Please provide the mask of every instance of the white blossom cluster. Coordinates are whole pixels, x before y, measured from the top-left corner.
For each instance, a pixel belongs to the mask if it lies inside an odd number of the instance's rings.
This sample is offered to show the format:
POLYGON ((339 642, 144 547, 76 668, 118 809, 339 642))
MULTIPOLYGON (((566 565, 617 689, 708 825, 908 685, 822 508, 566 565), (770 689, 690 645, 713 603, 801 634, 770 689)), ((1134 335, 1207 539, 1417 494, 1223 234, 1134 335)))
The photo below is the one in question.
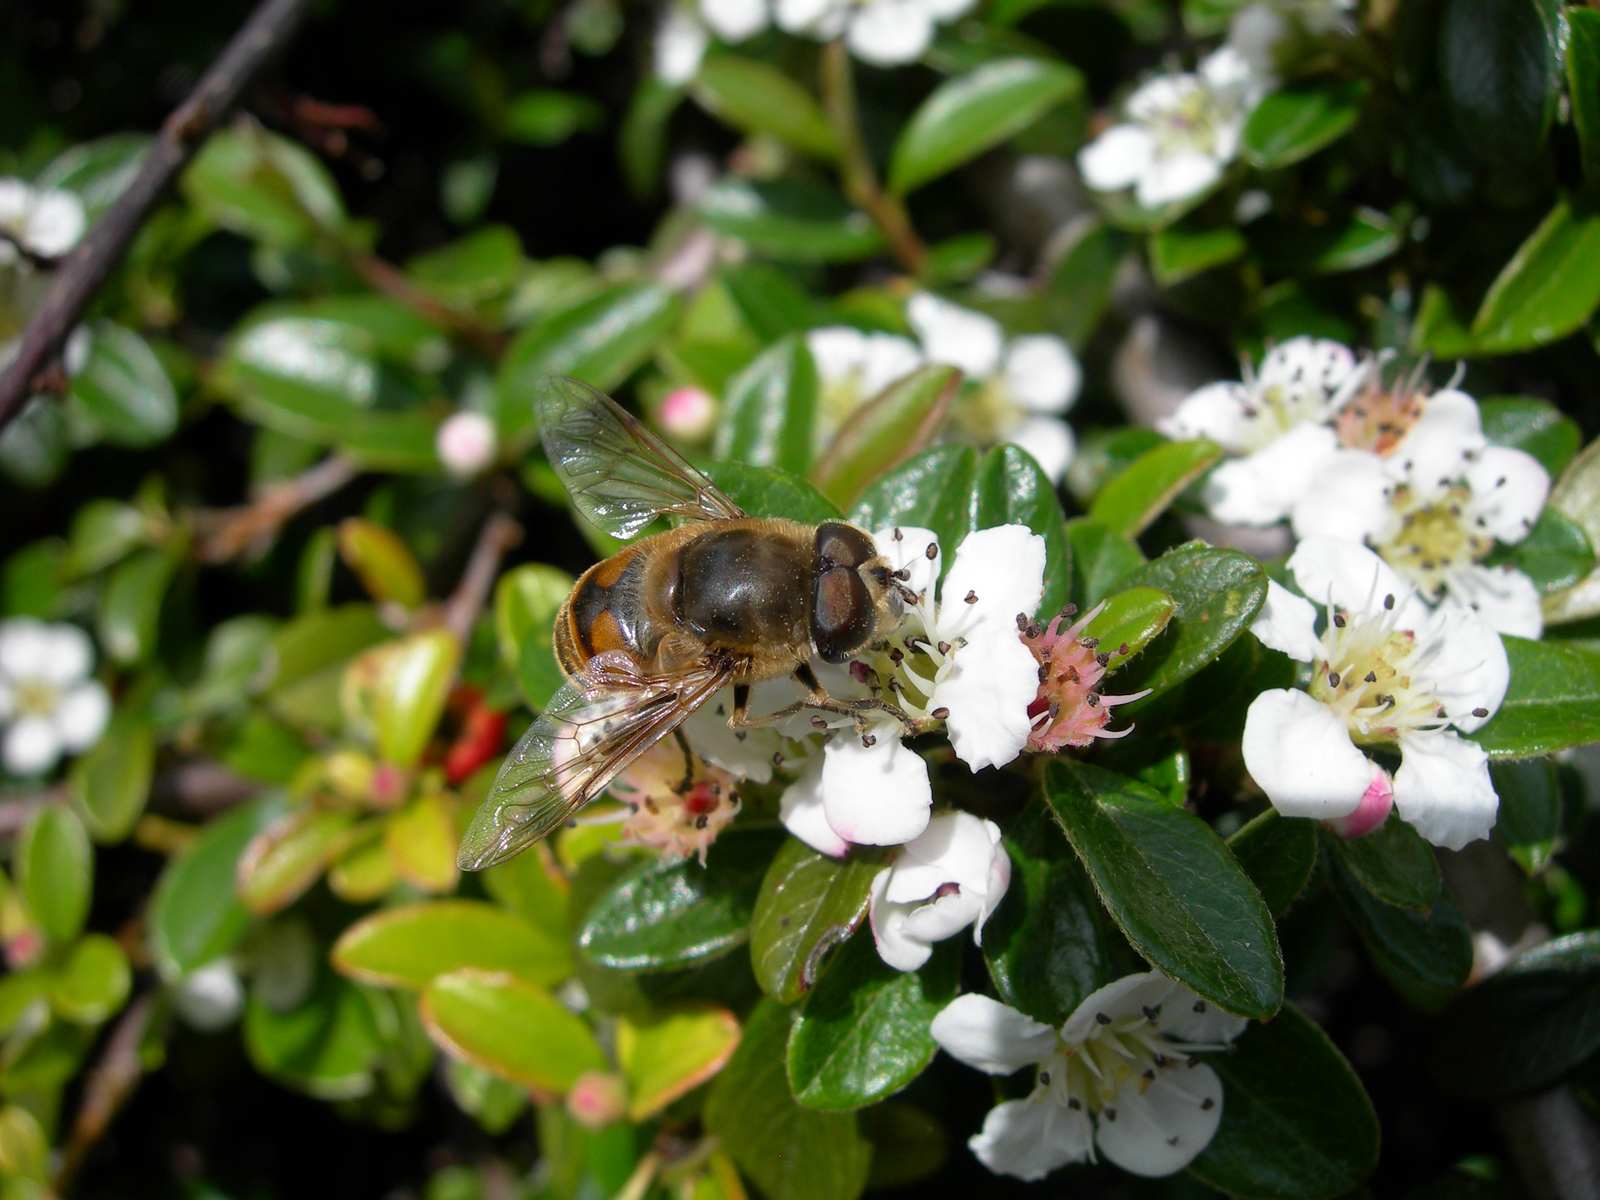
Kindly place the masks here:
MULTIPOLYGON (((18 178, 0 178, 0 367, 4 367, 16 353, 17 341, 28 319, 41 300, 48 281, 47 266, 68 253, 76 245, 86 229, 86 214, 78 197, 67 191, 37 188, 18 178)), ((64 353, 68 372, 79 370, 88 350, 83 333, 76 330, 64 353)))
POLYGON ((92 676, 93 648, 88 635, 73 625, 48 624, 29 618, 17 618, 0 622, 0 768, 12 776, 38 776, 54 768, 64 753, 81 753, 100 739, 110 715, 110 699, 104 687, 92 676))

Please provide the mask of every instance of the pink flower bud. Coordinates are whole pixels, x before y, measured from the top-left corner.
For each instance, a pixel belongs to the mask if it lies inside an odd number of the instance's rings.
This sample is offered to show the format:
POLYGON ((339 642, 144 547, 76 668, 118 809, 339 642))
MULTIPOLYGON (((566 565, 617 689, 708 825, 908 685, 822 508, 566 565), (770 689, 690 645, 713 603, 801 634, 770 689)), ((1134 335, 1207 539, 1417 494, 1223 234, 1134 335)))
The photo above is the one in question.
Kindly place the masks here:
POLYGON ((607 1072, 589 1071, 580 1076, 569 1091, 566 1102, 569 1113, 586 1128, 596 1130, 622 1117, 626 1111, 626 1088, 620 1076, 607 1072))
POLYGON ((436 438, 436 450, 447 471, 458 478, 466 478, 480 473, 492 463, 496 448, 496 436, 493 423, 484 414, 462 410, 449 418, 439 428, 436 438))
POLYGON ((710 434, 716 416, 716 401, 709 393, 697 387, 680 387, 667 394, 661 403, 657 417, 663 430, 673 437, 687 441, 699 441, 710 434))
POLYGON ((1387 772, 1373 763, 1373 777, 1355 810, 1346 816, 1325 822, 1333 831, 1346 840, 1353 840, 1364 836, 1383 826, 1393 806, 1393 784, 1387 772))

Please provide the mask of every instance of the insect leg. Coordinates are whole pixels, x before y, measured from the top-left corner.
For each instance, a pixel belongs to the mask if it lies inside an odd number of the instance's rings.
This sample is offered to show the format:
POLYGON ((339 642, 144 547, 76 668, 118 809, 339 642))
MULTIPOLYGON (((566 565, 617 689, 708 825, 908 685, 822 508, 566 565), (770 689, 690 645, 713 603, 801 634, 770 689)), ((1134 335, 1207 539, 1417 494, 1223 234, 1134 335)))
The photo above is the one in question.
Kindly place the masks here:
POLYGON ((755 727, 776 723, 807 709, 813 709, 853 717, 858 726, 864 726, 867 713, 884 713, 909 730, 915 725, 909 715, 891 701, 876 697, 844 699, 835 698, 823 687, 807 663, 801 663, 793 673, 793 678, 807 690, 806 698, 794 702, 770 713, 753 716, 748 713, 748 689, 742 699, 736 686, 734 710, 729 723, 735 727, 755 727))

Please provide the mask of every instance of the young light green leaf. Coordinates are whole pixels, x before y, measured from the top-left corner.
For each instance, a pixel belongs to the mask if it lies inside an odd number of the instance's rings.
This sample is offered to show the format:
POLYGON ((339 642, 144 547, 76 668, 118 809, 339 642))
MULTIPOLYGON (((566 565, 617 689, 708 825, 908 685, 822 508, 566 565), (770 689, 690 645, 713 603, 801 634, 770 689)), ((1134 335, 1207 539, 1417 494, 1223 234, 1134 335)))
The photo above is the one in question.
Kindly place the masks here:
POLYGON ((236 885, 239 897, 252 914, 265 917, 288 906, 314 884, 328 865, 351 844, 358 814, 349 810, 302 808, 284 815, 254 837, 239 860, 236 885))
POLYGON ((1077 517, 1067 522, 1066 532, 1072 555, 1073 573, 1070 597, 1081 608, 1087 608, 1107 595, 1114 584, 1142 565, 1145 560, 1137 545, 1125 535, 1087 517, 1077 517))
POLYGON ((57 943, 68 943, 80 934, 88 914, 94 879, 93 851, 84 825, 71 809, 51 803, 39 808, 25 824, 14 850, 18 888, 29 913, 46 936, 57 943))
POLYGON ((706 1002, 684 1002, 638 1018, 621 1018, 617 1030, 617 1061, 629 1088, 628 1117, 635 1122, 647 1120, 721 1070, 733 1053, 741 1035, 737 1018, 725 1008, 706 1002))
POLYGON ((113 660, 125 664, 135 664, 147 660, 155 649, 162 607, 177 567, 176 561, 164 551, 144 550, 125 560, 112 570, 101 599, 97 630, 99 641, 113 660))
POLYGON ((1107 598, 1104 609, 1084 628, 1084 635, 1098 640, 1102 653, 1109 655, 1105 670, 1109 673, 1123 666, 1166 628, 1176 611, 1176 604, 1168 594, 1155 588, 1133 587, 1107 598))
POLYGON ((465 967, 508 973, 537 984, 554 985, 570 975, 571 957, 567 944, 517 915, 484 902, 469 900, 441 900, 384 909, 350 925, 333 946, 330 957, 337 970, 360 982, 419 989, 437 976, 465 967))
POLYGON ((564 1093, 585 1071, 606 1069, 606 1059, 587 1024, 541 988, 513 975, 465 968, 432 978, 421 995, 420 1014, 430 1038, 451 1056, 533 1089, 564 1093))
POLYGON ((145 808, 154 771, 155 735, 150 725, 139 719, 115 720, 97 745, 73 763, 69 777, 73 797, 90 832, 98 842, 115 843, 126 837, 145 808))
POLYGON ((361 517, 349 517, 339 523, 337 536, 340 554, 346 564, 361 580, 366 591, 375 601, 395 603, 405 608, 415 608, 426 596, 426 586, 421 567, 403 540, 390 529, 361 517))
POLYGON ((63 1019, 86 1025, 99 1025, 115 1015, 126 1001, 132 985, 132 971, 126 954, 114 939, 104 934, 90 934, 75 943, 58 969, 51 987, 50 998, 52 1008, 63 1019))
POLYGON ((759 60, 725 53, 708 55, 701 63, 689 90, 701 107, 734 127, 749 133, 768 134, 796 148, 827 160, 838 155, 837 140, 824 112, 810 94, 779 69, 759 60))
POLYGON ((440 628, 409 635, 403 640, 382 650, 372 700, 372 711, 378 751, 385 761, 410 769, 418 762, 442 716, 463 650, 454 632, 440 628))
POLYGON ((315 986, 300 1004, 284 1011, 267 1004, 259 993, 250 997, 243 1023, 244 1044, 251 1061, 261 1073, 289 1087, 326 1100, 351 1099, 371 1092, 382 1046, 374 1009, 361 990, 323 969, 315 986))
POLYGON ((867 485, 908 458, 931 440, 942 424, 960 382, 960 374, 953 367, 929 363, 887 387, 873 399, 857 408, 837 431, 810 472, 813 481, 823 493, 843 508, 856 499, 867 485))

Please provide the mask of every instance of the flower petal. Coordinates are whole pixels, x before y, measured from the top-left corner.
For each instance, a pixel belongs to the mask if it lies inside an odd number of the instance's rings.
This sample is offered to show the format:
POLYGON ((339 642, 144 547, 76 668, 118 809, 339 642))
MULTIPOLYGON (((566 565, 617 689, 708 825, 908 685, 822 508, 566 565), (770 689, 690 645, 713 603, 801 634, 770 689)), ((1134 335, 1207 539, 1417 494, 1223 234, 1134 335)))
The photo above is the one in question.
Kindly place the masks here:
POLYGON ((17 618, 0 622, 0 673, 14 680, 41 678, 50 670, 49 658, 52 645, 47 626, 31 618, 17 618))
POLYGON ((994 375, 1000 368, 1004 335, 999 323, 985 314, 956 305, 928 292, 918 292, 907 304, 907 317, 930 360, 956 366, 971 378, 984 379, 994 375))
POLYGON ((1372 615, 1384 611, 1386 598, 1393 595, 1400 628, 1415 628, 1427 620, 1428 610, 1414 594, 1414 589, 1374 552, 1356 543, 1330 538, 1313 537, 1302 540, 1289 559, 1288 568, 1304 594, 1317 606, 1329 605, 1354 613, 1372 615))
POLYGON ((866 353, 866 335, 854 328, 846 326, 829 326, 810 330, 806 335, 806 343, 816 365, 819 377, 825 382, 843 379, 861 367, 866 353))
POLYGON ((819 853, 836 858, 844 856, 849 851, 849 843, 837 834, 827 820, 822 791, 823 756, 817 753, 809 758, 798 778, 785 789, 780 798, 780 820, 790 833, 819 853))
POLYGON ((1201 998, 1187 987, 1174 982, 1162 1005, 1157 1025, 1162 1032, 1182 1042, 1211 1045, 1230 1043, 1242 1033, 1249 1023, 1247 1019, 1228 1012, 1201 998))
POLYGON ((1336 448, 1336 434, 1326 426, 1303 422, 1268 444, 1242 458, 1222 463, 1206 480, 1202 495, 1213 517, 1225 523, 1255 526, 1269 525, 1287 517, 1336 448))
POLYGON ((769 14, 766 0, 700 0, 700 9, 706 23, 723 41, 734 43, 744 41, 767 27, 769 14))
POLYGON ((1428 397, 1416 422, 1390 452, 1389 456, 1420 498, 1430 499, 1438 496, 1464 474, 1469 455, 1481 451, 1485 446, 1477 404, 1470 396, 1455 390, 1443 390, 1428 397))
POLYGON ((1274 689, 1260 693, 1248 708, 1242 742, 1243 756, 1247 770, 1280 815, 1323 820, 1348 815, 1358 806, 1372 775, 1366 758, 1351 740, 1343 721, 1327 706, 1298 690, 1274 689))
POLYGON ((818 37, 828 37, 835 36, 847 14, 847 6, 839 0, 776 0, 775 19, 780 28, 789 33, 808 34, 818 37))
POLYGON ((847 42, 852 55, 865 62, 879 66, 894 66, 912 62, 920 57, 932 41, 934 24, 931 14, 914 0, 875 0, 857 11, 848 28, 847 42))
POLYGON ((908 573, 904 583, 911 592, 931 595, 938 573, 941 549, 936 533, 923 527, 905 526, 875 531, 872 536, 877 550, 897 570, 903 570, 908 573), (932 554, 927 553, 930 546, 934 549, 932 554))
POLYGON ((1473 840, 1488 837, 1496 819, 1498 799, 1488 772, 1488 756, 1482 748, 1448 731, 1409 735, 1401 738, 1402 763, 1394 777, 1394 803, 1402 818, 1433 844, 1456 851, 1473 840))
POLYGON ((1076 1046, 1097 1035, 1104 1016, 1112 1021, 1138 1015, 1146 1008, 1162 1003, 1173 987, 1172 981, 1159 972, 1149 971, 1123 976, 1100 987, 1083 998, 1061 1027, 1062 1040, 1076 1046))
POLYGON ((80 239, 87 224, 83 205, 75 195, 67 191, 52 190, 37 194, 22 231, 23 239, 34 253, 47 258, 58 258, 66 254, 80 239))
POLYGON ((1311 603, 1269 579, 1266 601, 1249 628, 1251 633, 1267 647, 1280 651, 1301 662, 1313 662, 1321 652, 1320 642, 1315 632, 1316 610, 1311 603))
POLYGON ((1091 1158, 1091 1124, 1085 1111, 1069 1109, 1042 1095, 1037 1098, 1006 1101, 991 1109, 980 1132, 969 1139, 968 1145, 976 1157, 992 1172, 1030 1181, 1041 1180, 1060 1167, 1091 1158))
POLYGON ((62 688, 88 676, 93 658, 93 647, 89 636, 80 628, 66 623, 43 627, 42 635, 45 640, 45 659, 36 677, 62 688))
POLYGON ((912 936, 907 932, 908 916, 912 906, 888 901, 885 896, 892 869, 885 869, 875 876, 870 888, 869 921, 875 944, 881 959, 896 970, 912 971, 921 967, 931 955, 931 939, 912 936))
POLYGON ((900 845, 916 837, 927 827, 933 797, 926 764, 920 756, 903 746, 896 724, 884 723, 871 730, 877 741, 869 747, 848 731, 841 731, 824 748, 821 787, 827 821, 837 835, 854 844, 900 845))
POLYGON ((1509 682, 1509 665, 1503 642, 1493 629, 1474 612, 1452 605, 1437 609, 1417 637, 1438 648, 1427 666, 1427 685, 1442 704, 1452 725, 1466 733, 1478 729, 1499 709, 1509 682))
POLYGON ((668 8, 657 29, 653 50, 654 72, 663 82, 676 86, 686 84, 696 75, 709 43, 709 35, 706 27, 684 8, 675 5, 668 8))
POLYGON ((1055 1047, 1055 1030, 981 993, 966 993, 953 1000, 932 1019, 929 1032, 945 1051, 967 1065, 991 1075, 1005 1075, 1046 1060, 1055 1047))
POLYGON ((1144 1088, 1136 1075, 1115 1094, 1112 1107, 1102 1110, 1096 1122, 1096 1144, 1108 1160, 1130 1173, 1148 1177, 1166 1176, 1181 1170, 1208 1145, 1220 1124, 1223 1095, 1221 1081, 1210 1067, 1203 1064, 1196 1067, 1164 1070, 1144 1088))
POLYGON ((975 772, 989 766, 1001 766, 1017 758, 1026 744, 1032 725, 1027 711, 1038 691, 1038 664, 1018 637, 1003 633, 972 636, 958 651, 949 672, 935 685, 929 706, 948 709, 947 730, 955 754, 975 772))
POLYGON ((1139 180, 1136 191, 1138 202, 1146 208, 1155 208, 1185 200, 1205 192, 1221 178, 1222 162, 1211 154, 1195 150, 1155 155, 1149 167, 1139 180))
POLYGON ((1099 191, 1118 191, 1133 185, 1149 170, 1156 148, 1155 139, 1148 130, 1136 124, 1119 124, 1111 127, 1080 151, 1077 162, 1085 182, 1091 189, 1099 191))
POLYGON ((1329 456, 1313 482, 1292 508, 1291 519, 1296 538, 1327 537, 1353 541, 1389 542, 1399 531, 1400 520, 1392 499, 1393 480, 1383 460, 1364 450, 1339 449, 1329 456))
POLYGON ((1543 508, 1551 487, 1549 475, 1538 461, 1524 451, 1492 445, 1483 450, 1466 472, 1473 496, 1467 513, 1470 522, 1501 542, 1514 545, 1525 537, 1543 508))
POLYGON ((864 398, 871 398, 924 364, 924 356, 920 348, 909 339, 889 334, 868 334, 864 340, 860 387, 864 398))
POLYGON ((108 722, 111 705, 108 693, 98 681, 89 680, 76 685, 63 695, 56 708, 53 717, 58 736, 64 748, 73 753, 81 752, 98 741, 108 722))
POLYGON ((1071 463, 1075 453, 1075 437, 1070 426, 1060 419, 1045 415, 1035 415, 1027 418, 1008 432, 1005 438, 1029 454, 1053 484, 1059 484, 1071 463))
POLYGON ((925 831, 902 848, 893 868, 893 877, 887 887, 887 897, 896 902, 924 901, 947 883, 957 883, 965 893, 982 895, 989 885, 991 863, 996 853, 1005 854, 999 847, 1001 837, 999 827, 992 822, 961 811, 953 811, 933 817, 925 831))
POLYGON ((1036 413, 1062 413, 1070 407, 1077 397, 1082 381, 1081 366, 1064 339, 1051 335, 1029 335, 1013 339, 1006 349, 1004 367, 1007 390, 1013 398, 1025 408, 1036 413))
POLYGON ((1222 381, 1201 387, 1185 398, 1171 415, 1157 422, 1157 428, 1165 436, 1179 440, 1206 438, 1216 442, 1226 450, 1238 452, 1246 448, 1253 424, 1246 415, 1250 395, 1244 385, 1234 381, 1222 381))
POLYGON ((1031 617, 1042 596, 1046 553, 1044 539, 1024 525, 1014 523, 973 531, 962 539, 940 591, 939 635, 952 641, 957 636, 971 637, 978 630, 990 632, 1006 631, 1016 642, 1016 614, 1024 613, 1031 617), (969 594, 975 597, 970 603, 965 599, 969 594))
POLYGON ((9 774, 20 776, 29 776, 43 773, 53 767, 60 757, 61 746, 58 732, 52 722, 42 717, 28 716, 14 721, 9 725, 0 744, 0 763, 9 774))
POLYGON ((1446 602, 1469 610, 1496 632, 1536 640, 1541 636, 1543 623, 1541 597, 1537 587, 1527 575, 1509 565, 1494 567, 1472 564, 1451 573, 1446 579, 1446 602))

